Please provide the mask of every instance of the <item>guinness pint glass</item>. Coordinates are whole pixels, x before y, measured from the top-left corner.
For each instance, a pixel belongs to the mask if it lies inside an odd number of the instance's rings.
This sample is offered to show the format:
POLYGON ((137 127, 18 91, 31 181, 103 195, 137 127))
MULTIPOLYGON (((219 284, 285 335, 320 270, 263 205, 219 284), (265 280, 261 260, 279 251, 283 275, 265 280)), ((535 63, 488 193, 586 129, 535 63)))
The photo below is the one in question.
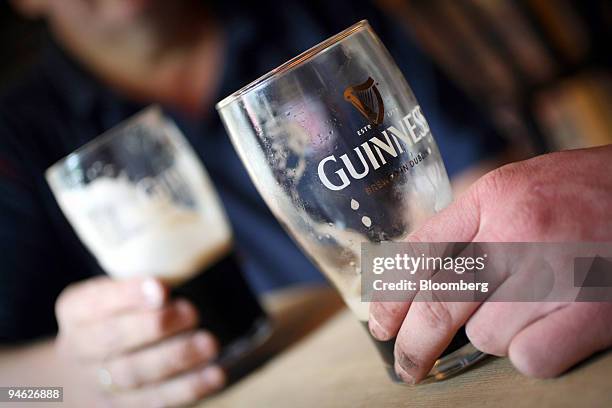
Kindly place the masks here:
POLYGON ((175 125, 154 106, 129 119, 80 148, 48 169, 46 177, 58 203, 77 234, 107 273, 116 278, 151 276, 159 278, 171 286, 173 295, 189 299, 198 309, 201 326, 211 331, 221 344, 220 362, 229 364, 262 341, 270 330, 268 319, 244 278, 233 248, 233 234, 213 184, 191 147, 175 125))
MULTIPOLYGON (((361 244, 365 242, 400 241, 429 217, 449 204, 453 197, 444 165, 424 114, 399 69, 367 22, 362 21, 296 57, 219 102, 217 108, 234 145, 259 191, 276 217, 310 258, 334 284, 358 319, 367 325, 370 304, 361 300, 361 273, 360 258, 361 244)), ((460 334, 432 370, 430 378, 441 379, 457 372, 484 356, 460 334)), ((393 378, 393 353, 394 341, 376 343, 393 378)))

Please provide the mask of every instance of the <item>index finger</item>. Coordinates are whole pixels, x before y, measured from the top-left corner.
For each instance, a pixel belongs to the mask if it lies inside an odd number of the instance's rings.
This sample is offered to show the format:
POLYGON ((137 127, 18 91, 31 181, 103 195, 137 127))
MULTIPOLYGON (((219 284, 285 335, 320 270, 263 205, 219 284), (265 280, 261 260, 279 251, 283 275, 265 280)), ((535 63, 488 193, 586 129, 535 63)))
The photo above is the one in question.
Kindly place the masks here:
POLYGON ((155 278, 136 278, 125 280, 114 280, 108 277, 98 277, 71 285, 62 292, 56 304, 56 313, 60 326, 84 323, 94 321, 129 310, 156 308, 164 304, 168 296, 165 286, 155 278))
MULTIPOLYGON (((406 239, 410 242, 471 242, 479 231, 480 219, 480 208, 477 195, 473 187, 448 207, 428 220, 416 231, 406 239)), ((412 298, 402 302, 388 302, 376 301, 371 303, 369 325, 370 331, 375 338, 382 341, 390 340, 397 335, 408 312, 412 298)))

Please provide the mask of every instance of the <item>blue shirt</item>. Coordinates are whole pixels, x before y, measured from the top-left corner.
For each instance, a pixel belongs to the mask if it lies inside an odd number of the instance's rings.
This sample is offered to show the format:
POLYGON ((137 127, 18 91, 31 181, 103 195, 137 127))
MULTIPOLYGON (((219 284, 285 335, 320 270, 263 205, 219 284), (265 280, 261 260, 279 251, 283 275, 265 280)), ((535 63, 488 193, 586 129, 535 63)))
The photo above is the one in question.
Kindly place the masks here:
MULTIPOLYGON (((103 273, 96 261, 79 240, 58 207, 44 179, 44 171, 57 160, 144 107, 113 91, 99 82, 57 46, 51 43, 38 64, 17 84, 3 94, 0 101, 0 340, 6 342, 26 339, 52 333, 56 330, 54 303, 61 290, 70 283, 103 273)), ((408 80, 426 116, 451 176, 503 147, 503 143, 481 113, 455 88, 414 44, 399 22, 383 14, 367 1, 324 1, 274 3, 274 7, 258 2, 252 6, 247 2, 226 1, 219 11, 227 37, 225 64, 217 101, 295 55, 360 20, 367 18, 395 59, 408 80)), ((210 111, 197 120, 167 109, 202 159, 214 181, 234 229, 237 248, 243 257, 246 276, 256 291, 261 292, 299 282, 323 281, 322 276, 300 251, 275 220, 255 189, 231 145, 214 109, 210 106, 210 111)))

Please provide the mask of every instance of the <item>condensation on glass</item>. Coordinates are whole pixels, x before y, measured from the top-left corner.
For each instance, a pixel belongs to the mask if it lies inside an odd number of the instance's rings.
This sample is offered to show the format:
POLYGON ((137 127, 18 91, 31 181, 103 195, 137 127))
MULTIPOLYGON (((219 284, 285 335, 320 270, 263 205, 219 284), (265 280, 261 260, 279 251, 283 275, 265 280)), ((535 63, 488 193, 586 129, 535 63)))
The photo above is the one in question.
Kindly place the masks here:
MULTIPOLYGON (((422 110, 402 74, 384 46, 366 21, 362 21, 282 65, 218 103, 217 108, 233 143, 257 188, 276 217, 302 249, 336 287, 359 320, 366 323, 370 303, 361 301, 360 250, 363 242, 400 241, 429 217, 449 204, 452 199, 451 187, 441 157, 422 110)), ((483 355, 469 344, 437 361, 432 378, 443 378, 462 369, 483 355)))

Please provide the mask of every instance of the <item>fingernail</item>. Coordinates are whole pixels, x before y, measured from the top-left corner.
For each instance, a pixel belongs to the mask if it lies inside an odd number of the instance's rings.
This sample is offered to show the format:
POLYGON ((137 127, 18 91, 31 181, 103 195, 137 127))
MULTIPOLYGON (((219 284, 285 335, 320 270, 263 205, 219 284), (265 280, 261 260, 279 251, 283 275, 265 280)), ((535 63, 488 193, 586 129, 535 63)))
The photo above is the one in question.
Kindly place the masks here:
POLYGON ((370 316, 368 325, 371 333, 375 338, 382 341, 383 340, 388 340, 389 336, 387 331, 386 330, 374 317, 370 316))
POLYGON ((225 381, 225 376, 223 372, 219 367, 215 366, 210 366, 203 370, 201 375, 204 382, 212 389, 217 389, 222 387, 225 381))
POLYGON ((413 385, 416 383, 414 377, 407 373, 400 365, 396 364, 395 367, 395 371, 398 377, 405 383, 409 385, 413 385))
POLYGON ((204 332, 199 332, 194 335, 193 341, 198 351, 202 354, 206 356, 210 356, 211 357, 216 354, 216 343, 212 336, 208 333, 204 332))
POLYGON ((150 305, 154 307, 158 307, 162 305, 164 300, 164 292, 161 284, 154 279, 150 278, 142 282, 141 287, 142 292, 145 298, 150 305))

